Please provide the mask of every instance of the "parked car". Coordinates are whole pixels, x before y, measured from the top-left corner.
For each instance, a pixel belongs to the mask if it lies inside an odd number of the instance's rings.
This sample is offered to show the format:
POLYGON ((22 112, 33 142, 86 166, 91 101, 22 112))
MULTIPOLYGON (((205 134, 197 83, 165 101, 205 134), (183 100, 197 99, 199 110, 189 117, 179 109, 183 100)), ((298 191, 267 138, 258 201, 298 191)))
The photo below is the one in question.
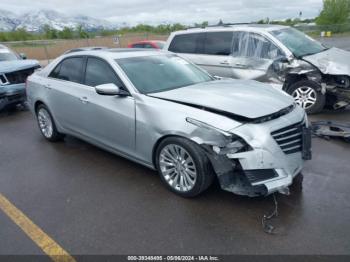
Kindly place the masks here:
POLYGON ((128 49, 113 49, 109 50, 81 51, 66 54, 58 58, 41 71, 36 72, 28 78, 27 91, 29 107, 36 117, 40 131, 47 140, 54 141, 62 139, 65 134, 73 135, 116 154, 120 155, 158 171, 162 180, 169 189, 183 197, 194 197, 209 187, 216 176, 223 189, 237 194, 251 196, 266 195, 277 191, 285 192, 302 169, 304 160, 310 159, 310 146, 311 137, 305 112, 301 107, 295 105, 293 98, 283 92, 265 84, 247 80, 217 80, 200 68, 172 53, 160 51, 144 51, 128 49))
POLYGON ((164 45, 165 45, 165 41, 153 40, 145 40, 143 41, 139 41, 128 45, 128 48, 142 48, 159 49, 163 49, 164 45))
POLYGON ((34 72, 34 70, 40 67, 38 61, 32 60, 25 60, 25 55, 20 55, 11 50, 4 45, 0 45, 0 111, 6 107, 16 106, 18 104, 24 103, 26 99, 25 94, 25 82, 27 77, 34 72))
POLYGON ((335 48, 327 48, 303 33, 291 27, 275 25, 228 25, 181 31, 172 33, 164 48, 185 57, 214 75, 242 79, 252 79, 269 83, 281 88, 294 97, 297 104, 301 106, 309 113, 316 113, 321 111, 326 104, 335 109, 346 107, 350 102, 350 52, 335 48))

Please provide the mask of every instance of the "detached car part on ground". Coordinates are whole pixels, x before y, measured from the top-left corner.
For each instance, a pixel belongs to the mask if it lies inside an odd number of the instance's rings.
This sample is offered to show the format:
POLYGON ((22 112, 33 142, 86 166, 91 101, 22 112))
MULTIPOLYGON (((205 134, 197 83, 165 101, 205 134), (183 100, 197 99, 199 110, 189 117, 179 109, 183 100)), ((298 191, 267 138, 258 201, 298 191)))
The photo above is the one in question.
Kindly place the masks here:
POLYGON ((341 138, 345 140, 346 142, 350 142, 350 123, 342 123, 330 121, 315 121, 317 122, 312 122, 312 130, 314 135, 319 137, 328 139, 333 138, 341 138))
POLYGON ((299 31, 290 27, 274 25, 227 25, 175 32, 171 34, 164 49, 180 54, 214 75, 239 79, 251 79, 272 84, 277 87, 281 88, 294 97, 295 101, 309 113, 316 113, 322 110, 325 105, 335 109, 346 107, 350 102, 350 53, 336 48, 328 48, 299 31))
POLYGON ((217 80, 193 64, 171 53, 160 51, 143 51, 128 49, 112 49, 110 50, 80 51, 64 55, 55 60, 43 70, 35 73, 28 78, 27 92, 29 107, 36 116, 39 127, 44 137, 51 141, 59 140, 66 134, 72 135, 158 171, 162 180, 169 189, 182 196, 191 197, 198 195, 209 187, 216 176, 223 190, 242 195, 253 196, 267 195, 277 191, 284 192, 302 170, 303 162, 311 158, 311 137, 306 114, 302 108, 295 105, 294 100, 288 95, 267 85, 254 81, 232 80, 217 80))
POLYGON ((26 101, 25 88, 25 82, 28 76, 32 74, 34 70, 40 67, 39 63, 34 60, 25 60, 24 58, 2 45, 0 45, 0 110, 6 107, 17 106, 15 105, 23 103, 26 101))

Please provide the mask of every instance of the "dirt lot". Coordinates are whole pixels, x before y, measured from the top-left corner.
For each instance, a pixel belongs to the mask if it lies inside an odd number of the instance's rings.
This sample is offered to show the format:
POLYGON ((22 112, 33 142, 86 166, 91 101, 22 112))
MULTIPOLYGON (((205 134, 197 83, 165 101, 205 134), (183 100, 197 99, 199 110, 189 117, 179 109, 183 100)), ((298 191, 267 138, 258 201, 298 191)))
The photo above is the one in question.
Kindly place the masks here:
POLYGON ((100 46, 113 48, 120 47, 125 47, 129 44, 136 41, 148 39, 157 40, 166 40, 168 36, 166 35, 140 34, 128 34, 130 35, 120 36, 119 39, 119 43, 116 43, 114 37, 102 37, 90 39, 61 40, 37 41, 20 42, 4 43, 19 53, 25 53, 29 59, 44 60, 51 60, 57 57, 66 51, 72 49, 80 47, 93 46, 100 46))
MULTIPOLYGON (((74 48, 90 46, 103 46, 112 48, 115 47, 125 47, 129 44, 136 41, 148 39, 157 40, 167 40, 168 35, 140 34, 127 34, 129 35, 120 36, 118 45, 113 37, 103 37, 91 39, 62 40, 18 42, 5 43, 19 53, 25 53, 28 58, 43 61, 43 64, 47 64, 47 60, 52 60, 66 51, 74 48)), ((347 50, 350 50, 350 37, 336 37, 329 38, 316 38, 327 46, 332 46, 340 48, 347 50)))
MULTIPOLYGON (((327 141, 317 138, 313 140, 313 160, 306 163, 304 170, 304 186, 302 191, 292 188, 290 196, 278 195, 279 209, 279 217, 272 222, 277 226, 277 235, 269 235, 263 232, 261 225, 261 217, 273 208, 272 197, 250 199, 221 191, 217 184, 199 198, 190 200, 175 196, 164 188, 155 172, 120 157, 113 155, 72 137, 67 137, 64 142, 55 144, 49 143, 43 139, 30 112, 16 112, 9 114, 0 114, 0 192, 38 226, 71 254, 266 254, 350 254, 349 226, 350 208, 349 144, 342 141, 327 141)), ((16 224, 0 211, 0 254, 44 254, 22 231, 16 224)), ((350 121, 350 110, 339 112, 328 112, 311 118, 320 119, 350 121)))

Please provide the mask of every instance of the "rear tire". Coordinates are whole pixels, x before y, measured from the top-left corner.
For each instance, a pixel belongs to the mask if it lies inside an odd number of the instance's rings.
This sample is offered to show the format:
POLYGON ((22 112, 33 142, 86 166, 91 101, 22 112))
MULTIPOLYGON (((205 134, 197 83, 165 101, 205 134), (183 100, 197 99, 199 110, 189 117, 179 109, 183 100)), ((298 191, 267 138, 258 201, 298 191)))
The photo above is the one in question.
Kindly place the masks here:
POLYGON ((321 89, 319 84, 313 81, 309 80, 302 80, 295 83, 288 88, 287 93, 291 95, 295 100, 295 102, 305 110, 309 114, 314 114, 318 113, 322 111, 325 105, 326 101, 326 96, 319 91, 321 89))
POLYGON ((45 138, 51 142, 55 142, 59 141, 63 139, 64 135, 58 132, 53 118, 50 112, 47 107, 43 104, 42 104, 40 105, 39 105, 36 111, 37 120, 39 128, 42 134, 45 138))
POLYGON ((184 138, 176 137, 170 137, 163 140, 158 147, 156 151, 156 166, 161 179, 168 189, 180 196, 189 198, 197 196, 207 189, 212 184, 214 177, 214 173, 208 158, 200 147, 194 142, 184 138))

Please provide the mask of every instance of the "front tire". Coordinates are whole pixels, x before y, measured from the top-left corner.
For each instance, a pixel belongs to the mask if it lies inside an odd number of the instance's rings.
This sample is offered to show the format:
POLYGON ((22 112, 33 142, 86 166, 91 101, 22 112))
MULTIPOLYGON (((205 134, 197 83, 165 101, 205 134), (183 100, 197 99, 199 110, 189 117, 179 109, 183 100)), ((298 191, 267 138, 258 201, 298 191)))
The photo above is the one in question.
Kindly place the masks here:
POLYGON ((319 84, 315 83, 314 81, 308 80, 303 80, 298 82, 297 82, 290 86, 287 91, 294 99, 296 103, 300 106, 309 114, 314 114, 318 113, 323 110, 326 100, 326 96, 320 92, 320 88, 319 84))
POLYGON ((40 105, 39 105, 36 111, 37 120, 39 128, 43 136, 48 140, 52 142, 56 142, 61 140, 65 136, 64 135, 58 132, 53 118, 50 112, 46 106, 42 104, 40 105))
POLYGON ((170 137, 163 140, 158 147, 156 151, 156 165, 161 179, 168 189, 180 196, 189 198, 197 196, 207 189, 212 183, 214 178, 214 174, 209 159, 198 145, 190 140, 178 137, 170 137))

